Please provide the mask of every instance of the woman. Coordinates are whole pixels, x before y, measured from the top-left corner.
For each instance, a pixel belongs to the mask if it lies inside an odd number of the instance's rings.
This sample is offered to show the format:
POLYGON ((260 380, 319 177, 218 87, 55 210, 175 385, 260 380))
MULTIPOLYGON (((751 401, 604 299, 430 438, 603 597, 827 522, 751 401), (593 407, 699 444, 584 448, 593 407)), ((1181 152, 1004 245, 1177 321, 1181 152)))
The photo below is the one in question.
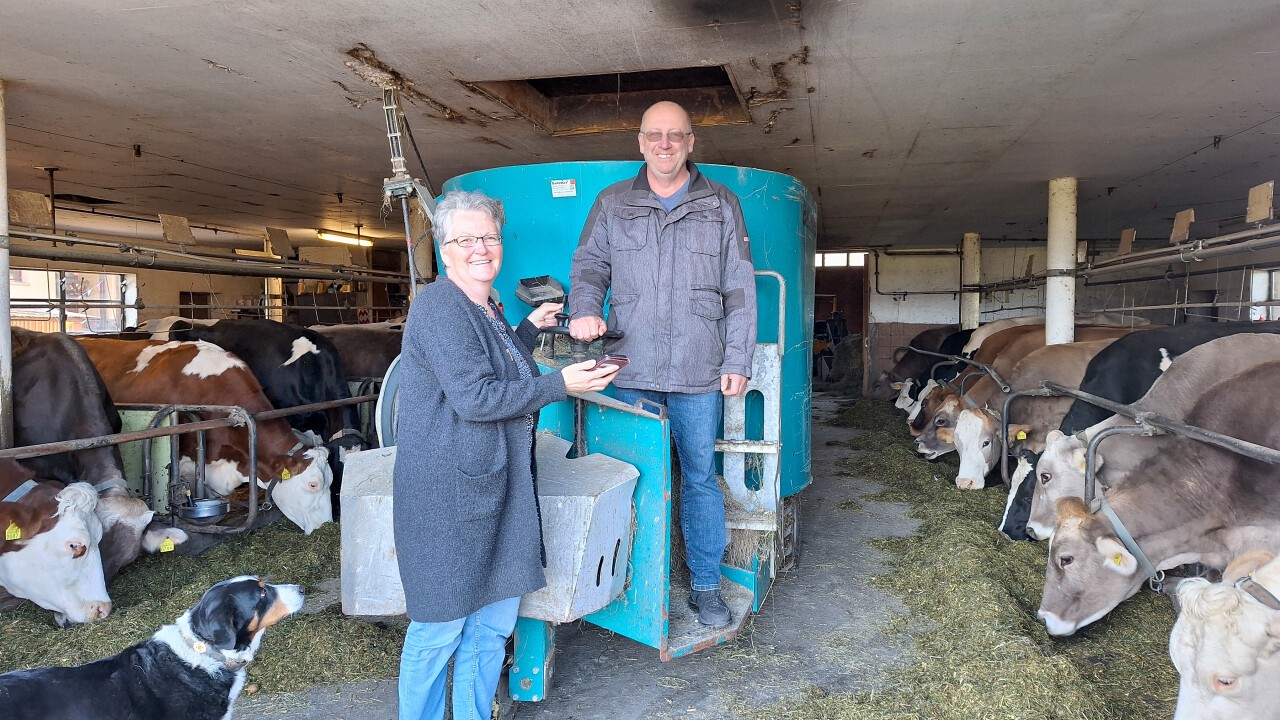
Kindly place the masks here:
POLYGON ((535 493, 533 438, 537 410, 574 392, 603 390, 618 368, 589 369, 590 361, 570 365, 553 374, 541 375, 529 352, 540 328, 551 325, 561 304, 542 304, 513 332, 489 294, 503 260, 501 203, 478 192, 449 192, 437 206, 432 227, 447 274, 418 293, 410 310, 403 342, 394 490, 394 526, 398 561, 411 621, 402 652, 399 686, 400 720, 436 720, 444 716, 446 666, 454 655, 453 718, 488 719, 504 659, 506 640, 514 629, 520 596, 545 586, 540 520, 535 493))

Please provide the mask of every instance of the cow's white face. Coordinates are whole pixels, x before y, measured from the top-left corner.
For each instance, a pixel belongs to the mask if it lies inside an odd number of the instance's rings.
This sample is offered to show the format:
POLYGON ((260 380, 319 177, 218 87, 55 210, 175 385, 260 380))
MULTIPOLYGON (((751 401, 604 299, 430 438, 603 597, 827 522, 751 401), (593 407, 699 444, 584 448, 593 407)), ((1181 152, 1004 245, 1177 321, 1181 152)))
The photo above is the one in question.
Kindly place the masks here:
MULTIPOLYGON (((1213 585, 1201 578, 1179 583, 1178 593, 1182 608, 1171 634, 1169 644, 1170 656, 1180 675, 1179 691, 1175 720, 1261 720, 1274 717, 1280 705, 1280 684, 1275 681, 1280 675, 1280 611, 1269 609, 1228 582, 1213 585)), ((1274 593, 1280 593, 1280 587, 1268 587, 1274 593)))
MULTIPOLYGON (((310 462, 304 471, 277 483, 272 493, 272 498, 283 514, 300 527, 308 535, 321 525, 333 521, 331 493, 332 472, 328 464, 329 451, 322 446, 306 450, 303 455, 310 462)), ((267 483, 259 482, 264 488, 267 483)))
MULTIPOLYGON (((1073 435, 1065 435, 1055 429, 1047 435, 1045 448, 1037 465, 1034 481, 1036 482, 1027 529, 1031 537, 1041 540, 1052 537, 1057 519, 1056 509, 1058 500, 1065 497, 1084 498, 1086 448, 1084 443, 1073 435)), ((1095 457, 1100 468, 1103 459, 1100 451, 1095 457)), ((1102 491, 1095 481, 1095 495, 1102 491)))
POLYGON ((1050 547, 1043 593, 1038 617, 1045 622, 1049 634, 1059 636, 1071 635, 1080 628, 1100 619, 1121 602, 1137 592, 1146 578, 1138 569, 1137 562, 1115 535, 1108 524, 1091 515, 1080 501, 1064 500, 1050 547), (1064 512, 1070 502, 1070 512, 1064 512))
POLYGON ((912 378, 890 383, 890 388, 896 391, 896 395, 894 398, 894 407, 910 412, 911 407, 916 404, 916 400, 912 399, 909 393, 915 382, 912 378))
POLYGON ((909 426, 916 418, 922 410, 925 398, 940 386, 935 380, 929 379, 921 389, 915 400, 912 400, 909 395, 905 395, 906 400, 906 404, 903 408, 908 413, 907 422, 909 426))
POLYGON ((53 611, 60 625, 92 622, 107 616, 111 609, 99 548, 103 530, 95 512, 97 493, 88 483, 72 483, 58 494, 57 522, 51 530, 34 536, 21 550, 0 554, 0 585, 14 596, 30 600, 41 607, 53 611))
POLYGON ((999 458, 1000 448, 997 438, 1000 426, 999 421, 986 411, 968 408, 960 412, 953 433, 953 444, 960 457, 960 467, 955 482, 957 487, 964 490, 979 489, 985 487, 985 477, 994 467, 999 458))

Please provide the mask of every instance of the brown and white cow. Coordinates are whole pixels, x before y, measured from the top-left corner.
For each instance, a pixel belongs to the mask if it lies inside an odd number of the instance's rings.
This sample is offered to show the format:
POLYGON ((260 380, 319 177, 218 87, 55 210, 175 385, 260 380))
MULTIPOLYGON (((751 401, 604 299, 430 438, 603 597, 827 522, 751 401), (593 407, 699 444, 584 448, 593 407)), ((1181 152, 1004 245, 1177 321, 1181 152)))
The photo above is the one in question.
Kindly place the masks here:
POLYGON ((99 548, 103 530, 94 510, 99 496, 90 485, 82 482, 64 486, 56 481, 38 482, 31 471, 10 460, 0 460, 0 552, 0 588, 15 598, 26 599, 53 612, 59 625, 87 623, 106 617, 111 609, 99 548))
MULTIPOLYGON (((956 421, 952 442, 960 458, 960 467, 954 483, 960 489, 982 489, 985 485, 985 476, 1000 462, 1002 413, 1008 394, 998 391, 989 398, 985 407, 962 409, 956 421)), ((1090 360, 1115 339, 1110 339, 1060 344, 1041 347, 1028 354, 1015 365, 1007 380, 1012 392, 1039 388, 1043 381, 1051 381, 1071 388, 1078 385, 1090 360)), ((1042 449, 1047 431, 1056 427, 1071 405, 1071 398, 1033 397, 1023 399, 1011 407, 1009 447, 1014 451, 1024 448, 1036 453, 1042 449)))
MULTIPOLYGON (((1180 436, 1166 450, 1145 460, 1105 497, 1157 571, 1196 562, 1222 570, 1231 558, 1253 549, 1280 550, 1280 467, 1180 436)), ((1050 546, 1042 601, 1038 614, 1052 635, 1068 635, 1097 620, 1139 590, 1146 578, 1110 520, 1089 510, 1079 498, 1067 497, 1057 502, 1057 521, 1050 546)), ((1280 363, 1267 363, 1237 374, 1207 390, 1186 417, 1186 423, 1271 448, 1280 448, 1280 405, 1258 401, 1258 390, 1280 386, 1280 363)))
MULTIPOLYGON (((1238 334, 1207 342, 1178 356, 1153 384, 1144 397, 1133 404, 1136 409, 1157 414, 1174 421, 1182 421, 1204 392, 1221 380, 1263 363, 1280 361, 1280 336, 1272 334, 1238 334)), ((1054 532, 1057 499, 1067 496, 1084 497, 1086 442, 1107 427, 1132 425, 1131 418, 1117 415, 1084 430, 1085 439, 1055 431, 1047 435, 1045 448, 1036 467, 1036 479, 1027 522, 1027 533, 1031 538, 1046 539, 1054 532)), ((1148 458, 1165 451, 1175 440, 1174 436, 1147 437, 1121 434, 1108 437, 1100 443, 1095 457, 1098 465, 1094 495, 1122 482, 1131 471, 1148 458)))
MULTIPOLYGON (((220 347, 202 341, 186 342, 79 338, 117 402, 131 403, 240 406, 253 415, 273 409, 257 381, 243 361, 220 347)), ((206 431, 206 487, 223 496, 254 477, 262 488, 278 478, 271 497, 285 515, 308 533, 333 518, 329 490, 333 478, 327 462, 328 450, 322 447, 304 449, 285 419, 258 421, 257 468, 248 467, 248 436, 246 428, 219 428, 206 431)), ((194 435, 182 435, 179 474, 187 481, 193 480, 196 452, 194 435)))
MULTIPOLYGON (((104 382, 81 346, 71 336, 61 333, 41 333, 12 327, 15 445, 24 446, 109 435, 121 431, 120 418, 104 382)), ((55 480, 62 483, 89 482, 100 494, 95 510, 103 526, 102 556, 106 579, 109 583, 123 567, 135 561, 144 549, 154 553, 166 538, 178 545, 187 539, 183 531, 152 523, 154 514, 143 500, 128 495, 119 448, 113 445, 20 460, 20 464, 33 470, 41 480, 55 480)))
POLYGON ((905 381, 914 383, 919 376, 938 362, 939 358, 914 352, 911 348, 937 353, 946 339, 958 330, 957 326, 949 325, 925 330, 917 334, 905 346, 895 350, 894 365, 890 370, 882 370, 872 382, 866 397, 873 399, 890 400, 901 390, 901 384, 905 381))
MULTIPOLYGON (((917 450, 931 460, 954 450, 953 434, 960 414, 966 407, 977 409, 988 405, 1000 390, 999 385, 984 372, 974 369, 957 376, 956 385, 965 389, 963 395, 952 389, 941 388, 932 392, 920 413, 912 423, 912 431, 916 436, 917 450)), ((1045 330, 1043 325, 1028 325, 1006 329, 988 338, 978 350, 974 359, 989 365, 1007 382, 1018 362, 1037 350, 1045 347, 1045 330)), ((1077 342, 1089 342, 1116 338, 1133 331, 1128 328, 1105 326, 1079 326, 1075 331, 1077 342)))
POLYGON ((1182 608, 1170 635, 1169 655, 1180 676, 1179 691, 1174 720, 1263 720, 1276 717, 1280 699, 1280 611, 1280 563, 1272 553, 1253 552, 1232 560, 1219 584, 1198 578, 1181 581, 1176 592, 1182 608))

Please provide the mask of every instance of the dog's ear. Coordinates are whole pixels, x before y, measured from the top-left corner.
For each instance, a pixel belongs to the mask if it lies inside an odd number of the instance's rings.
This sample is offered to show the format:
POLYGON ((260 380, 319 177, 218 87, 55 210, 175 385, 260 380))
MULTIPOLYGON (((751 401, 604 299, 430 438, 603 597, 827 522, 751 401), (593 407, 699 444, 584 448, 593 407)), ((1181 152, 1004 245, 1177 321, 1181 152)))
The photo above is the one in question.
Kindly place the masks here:
POLYGON ((237 627, 236 620, 237 610, 235 598, 226 592, 206 592, 191 612, 191 628, 197 636, 208 641, 216 648, 225 650, 234 648, 237 640, 237 627))

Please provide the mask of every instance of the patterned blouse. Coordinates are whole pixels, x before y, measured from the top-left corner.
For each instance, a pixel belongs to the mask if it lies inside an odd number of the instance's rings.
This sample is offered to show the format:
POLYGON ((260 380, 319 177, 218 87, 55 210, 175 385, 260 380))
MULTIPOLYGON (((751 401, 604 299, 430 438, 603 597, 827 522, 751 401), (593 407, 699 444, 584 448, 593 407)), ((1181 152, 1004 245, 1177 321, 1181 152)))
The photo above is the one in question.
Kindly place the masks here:
MULTIPOLYGON (((489 322, 495 331, 505 344, 508 354, 515 362, 521 379, 528 379, 532 377, 531 368, 521 352, 516 347, 510 335, 510 329, 505 326, 505 322, 498 319, 502 315, 494 303, 489 301, 492 314, 479 304, 475 305, 489 322)), ((529 439, 531 443, 534 429, 534 414, 525 414, 526 424, 529 431, 529 439)))

